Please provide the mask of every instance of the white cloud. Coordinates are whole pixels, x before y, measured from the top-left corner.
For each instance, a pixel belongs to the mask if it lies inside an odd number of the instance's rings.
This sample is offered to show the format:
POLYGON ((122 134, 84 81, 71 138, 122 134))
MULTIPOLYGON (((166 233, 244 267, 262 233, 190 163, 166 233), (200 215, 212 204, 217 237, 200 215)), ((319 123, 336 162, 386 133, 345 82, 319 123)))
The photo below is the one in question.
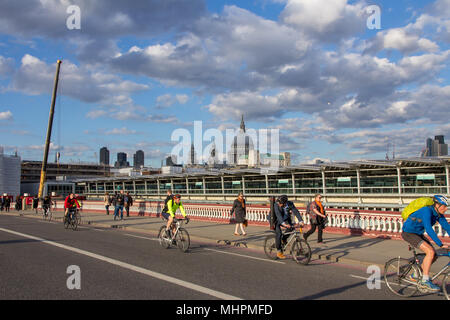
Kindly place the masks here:
POLYGON ((326 41, 336 41, 354 35, 363 31, 366 27, 366 20, 367 16, 364 10, 365 4, 361 2, 353 4, 349 4, 347 0, 289 0, 281 15, 282 22, 295 27, 298 31, 308 34, 312 37, 326 41))
POLYGON ((157 104, 156 105, 157 108, 166 108, 171 106, 177 103, 181 104, 185 104, 189 101, 189 96, 185 94, 177 94, 174 96, 170 94, 163 94, 165 95, 158 96, 156 100, 157 104))
MULTIPOLYGON (((59 94, 66 95, 84 102, 91 103, 98 103, 118 105, 130 104, 132 101, 130 95, 135 92, 144 91, 149 89, 148 85, 136 83, 128 80, 124 80, 116 75, 101 72, 86 66, 77 66, 68 60, 64 60, 61 65, 59 85, 59 94)), ((22 59, 20 68, 14 73, 12 79, 11 90, 33 95, 44 94, 50 94, 53 87, 54 77, 56 68, 55 65, 51 65, 29 54, 25 54, 22 59)))
POLYGON ((391 29, 377 33, 376 37, 372 40, 367 51, 373 51, 375 52, 383 50, 398 50, 403 53, 410 53, 419 51, 432 52, 437 52, 439 48, 438 44, 426 38, 422 38, 417 34, 412 33, 407 31, 406 28, 395 28, 391 29))
POLYGON ((135 130, 130 130, 125 127, 121 127, 123 128, 115 128, 111 130, 105 132, 105 135, 132 135, 137 133, 137 131, 135 130))
POLYGON ((14 117, 13 116, 12 112, 8 110, 9 111, 1 112, 0 113, 0 120, 10 120, 14 117))

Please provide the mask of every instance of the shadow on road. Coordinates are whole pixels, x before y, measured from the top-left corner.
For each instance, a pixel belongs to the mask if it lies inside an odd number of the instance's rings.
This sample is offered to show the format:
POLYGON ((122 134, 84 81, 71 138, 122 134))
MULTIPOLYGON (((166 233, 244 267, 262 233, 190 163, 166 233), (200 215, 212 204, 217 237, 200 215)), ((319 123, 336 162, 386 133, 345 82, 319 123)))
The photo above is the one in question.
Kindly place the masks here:
POLYGON ((324 291, 308 296, 303 297, 296 300, 314 300, 326 297, 331 295, 338 294, 339 294, 348 290, 354 288, 358 287, 362 285, 366 285, 366 281, 356 283, 338 288, 328 289, 324 291))

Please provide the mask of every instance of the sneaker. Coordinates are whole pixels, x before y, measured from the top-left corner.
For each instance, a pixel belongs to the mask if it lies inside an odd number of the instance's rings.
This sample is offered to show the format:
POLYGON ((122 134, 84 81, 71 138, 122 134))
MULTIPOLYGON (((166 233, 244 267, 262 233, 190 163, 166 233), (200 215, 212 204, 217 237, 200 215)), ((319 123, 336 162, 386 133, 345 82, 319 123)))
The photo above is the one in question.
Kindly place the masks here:
POLYGON ((428 290, 429 291, 436 292, 440 291, 440 287, 434 284, 429 280, 425 281, 420 281, 419 284, 420 287, 428 290))
POLYGON ((277 258, 282 260, 286 259, 286 256, 281 252, 277 252, 277 258))

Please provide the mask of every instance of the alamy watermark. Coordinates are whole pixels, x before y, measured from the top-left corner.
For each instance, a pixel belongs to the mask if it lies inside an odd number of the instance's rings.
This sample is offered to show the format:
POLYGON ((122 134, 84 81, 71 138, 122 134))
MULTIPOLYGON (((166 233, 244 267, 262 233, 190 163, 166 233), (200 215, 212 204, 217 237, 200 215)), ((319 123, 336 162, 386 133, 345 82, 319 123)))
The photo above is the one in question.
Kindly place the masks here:
POLYGON ((377 5, 373 5, 366 7, 365 12, 370 15, 367 19, 366 24, 368 29, 373 30, 375 29, 380 30, 381 28, 381 8, 377 5))
POLYGON ((81 290, 81 270, 79 266, 75 265, 71 265, 67 267, 66 273, 70 275, 66 281, 66 285, 69 290, 81 290))
POLYGON ((81 10, 79 6, 75 5, 71 5, 67 8, 66 13, 70 15, 68 17, 66 20, 66 25, 69 30, 80 30, 81 28, 81 10))
POLYGON ((367 268, 367 273, 371 275, 369 277, 367 280, 367 287, 369 290, 380 289, 381 289, 381 270, 379 266, 375 265, 372 265, 367 268))

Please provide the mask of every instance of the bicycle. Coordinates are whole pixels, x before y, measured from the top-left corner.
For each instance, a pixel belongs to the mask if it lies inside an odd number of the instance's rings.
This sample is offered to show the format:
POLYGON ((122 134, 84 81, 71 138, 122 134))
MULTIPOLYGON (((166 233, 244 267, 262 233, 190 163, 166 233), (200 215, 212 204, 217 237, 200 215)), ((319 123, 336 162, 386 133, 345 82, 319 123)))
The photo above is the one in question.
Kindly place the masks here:
MULTIPOLYGON (((285 230, 282 234, 282 251, 286 252, 290 245, 291 249, 290 253, 294 261, 299 264, 306 265, 310 262, 312 254, 311 253, 311 249, 307 241, 302 238, 300 234, 303 234, 302 228, 297 229, 293 228, 285 230), (284 242, 283 239, 287 236, 288 237, 284 242)), ((264 251, 266 255, 269 259, 276 260, 278 259, 277 255, 276 240, 276 235, 270 235, 265 238, 264 244, 264 251)))
POLYGON ((65 229, 68 229, 70 225, 74 231, 75 230, 76 230, 78 226, 81 222, 81 217, 77 209, 69 209, 69 210, 68 214, 64 217, 64 225, 65 229))
MULTIPOLYGON (((426 288, 422 288, 419 283, 422 276, 422 270, 420 266, 420 257, 424 257, 426 254, 417 254, 416 249, 409 246, 409 250, 413 252, 413 257, 409 259, 402 258, 400 257, 392 259, 386 262, 384 270, 384 279, 386 284, 390 291, 399 296, 404 297, 411 297, 418 291, 425 293, 430 293, 426 288), (414 274, 416 278, 411 277, 414 274)), ((432 277, 429 279, 432 281, 436 279, 444 273, 444 277, 441 286, 443 292, 447 300, 450 300, 450 262, 432 277)), ((438 257, 450 257, 450 250, 445 254, 436 253, 438 257)))
POLYGON ((51 207, 46 205, 43 205, 42 207, 42 211, 43 219, 46 220, 50 221, 52 218, 52 214, 51 207))
POLYGON ((183 252, 188 252, 190 245, 190 238, 189 234, 186 229, 182 228, 181 226, 184 222, 186 225, 189 221, 189 219, 177 219, 175 217, 170 228, 170 237, 167 236, 166 229, 165 225, 161 227, 158 234, 158 238, 161 246, 167 249, 171 246, 176 246, 183 252), (175 231, 171 230, 175 227, 175 231))

